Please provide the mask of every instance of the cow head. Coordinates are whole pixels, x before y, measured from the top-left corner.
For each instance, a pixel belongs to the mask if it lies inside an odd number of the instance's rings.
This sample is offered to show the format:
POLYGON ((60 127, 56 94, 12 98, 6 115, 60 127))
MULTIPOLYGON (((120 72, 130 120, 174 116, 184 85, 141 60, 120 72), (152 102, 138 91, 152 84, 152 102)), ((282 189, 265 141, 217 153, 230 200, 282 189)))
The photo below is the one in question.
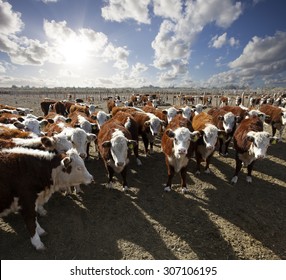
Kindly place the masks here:
POLYGON ((187 119, 190 120, 191 120, 192 116, 194 112, 194 109, 193 109, 188 106, 187 106, 183 108, 181 108, 182 116, 187 119))
POLYGON ((235 130, 236 122, 236 118, 234 114, 230 112, 227 113, 223 116, 219 116, 219 119, 222 121, 223 127, 225 131, 225 132, 229 134, 229 133, 233 132, 234 128, 235 130))
POLYGON ((170 108, 162 110, 163 113, 167 115, 167 118, 169 124, 171 120, 179 113, 180 113, 180 111, 174 107, 170 107, 170 108))
POLYGON ((173 139, 173 144, 174 154, 176 158, 180 158, 187 155, 191 140, 192 141, 194 142, 198 140, 200 134, 198 131, 192 132, 187 128, 185 127, 180 127, 174 130, 168 129, 166 132, 167 136, 173 139))
POLYGON ((113 161, 112 163, 109 159, 109 163, 108 161, 107 164, 112 165, 114 161, 114 166, 122 171, 124 168, 128 163, 129 162, 128 157, 128 148, 132 145, 136 145, 137 143, 136 141, 127 139, 124 135, 122 131, 118 129, 115 129, 110 140, 109 141, 105 141, 102 143, 102 147, 105 148, 109 148, 113 161))
POLYGON ((86 152, 87 148, 87 144, 95 140, 96 139, 96 135, 91 133, 86 133, 83 129, 79 128, 75 128, 73 129, 69 129, 69 130, 68 134, 67 132, 68 138, 71 142, 73 146, 81 157, 84 159, 86 158, 87 154, 86 152))
POLYGON ((284 107, 281 113, 281 117, 282 125, 286 125, 286 110, 284 107))
POLYGON ((211 124, 207 124, 205 128, 201 131, 203 139, 205 145, 208 150, 214 150, 217 142, 218 136, 218 128, 215 126, 211 124))
POLYGON ((45 136, 41 137, 41 142, 44 147, 48 150, 55 150, 59 153, 61 153, 66 152, 72 148, 72 145, 65 135, 57 134, 55 136, 49 137, 45 136))
POLYGON ((268 148, 270 144, 274 144, 277 142, 277 138, 273 137, 267 132, 261 131, 263 132, 257 132, 251 131, 247 133, 247 141, 250 141, 251 143, 250 150, 249 148, 249 153, 253 155, 255 158, 256 159, 261 159, 266 157, 266 153, 268 148))
POLYGON ((99 130, 103 124, 108 120, 111 118, 111 114, 108 114, 103 111, 101 111, 101 110, 97 112, 97 115, 93 115, 91 116, 92 118, 93 119, 97 121, 98 126, 99 130))
POLYGON ((152 114, 147 113, 147 114, 150 118, 149 120, 144 122, 145 127, 149 127, 150 129, 150 131, 153 137, 157 136, 160 132, 161 130, 161 126, 162 126, 166 125, 164 121, 160 120, 159 118, 152 114))
POLYGON ((79 155, 75 149, 70 149, 70 150, 66 152, 66 156, 61 160, 60 170, 56 171, 52 173, 53 178, 53 182, 58 185, 61 189, 65 189, 69 187, 74 185, 87 184, 94 182, 93 176, 90 174, 86 168, 83 160, 79 155))

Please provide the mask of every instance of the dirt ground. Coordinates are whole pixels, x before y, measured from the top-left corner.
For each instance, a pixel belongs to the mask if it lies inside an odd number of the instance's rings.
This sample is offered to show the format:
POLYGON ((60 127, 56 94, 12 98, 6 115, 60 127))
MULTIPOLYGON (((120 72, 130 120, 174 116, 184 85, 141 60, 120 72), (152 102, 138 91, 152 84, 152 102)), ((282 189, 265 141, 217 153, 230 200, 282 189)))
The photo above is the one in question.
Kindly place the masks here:
MULTIPOLYGON (((86 163, 88 169, 94 176, 96 182, 92 185, 82 186, 83 194, 66 196, 60 193, 55 193, 44 207, 48 212, 47 217, 39 217, 39 223, 49 233, 41 239, 48 248, 42 252, 36 251, 31 244, 22 217, 16 213, 0 219, 0 259, 67 259, 100 259, 105 260, 134 259, 141 260, 148 259, 165 260, 170 259, 193 260, 264 259, 286 259, 286 173, 285 130, 282 142, 269 147, 267 158, 254 164, 253 184, 247 184, 245 169, 240 173, 238 183, 234 186, 229 183, 234 171, 234 151, 231 146, 229 158, 220 157, 216 151, 210 165, 211 174, 194 175, 195 165, 194 158, 190 161, 188 174, 189 192, 185 194, 180 193, 179 176, 175 177, 173 190, 168 194, 162 190, 167 178, 166 166, 159 139, 156 143, 154 154, 142 158, 143 166, 137 166, 133 155, 131 159, 128 177, 130 190, 123 193, 120 176, 116 177, 116 187, 111 190, 106 188, 107 176, 101 159, 97 159, 96 154, 92 152, 93 158, 86 163)), ((16 97, 0 96, 0 103, 33 108, 34 114, 41 115, 39 98, 16 97)), ((144 149, 140 142, 141 155, 144 149)), ((103 103, 99 108, 105 108, 103 103)))

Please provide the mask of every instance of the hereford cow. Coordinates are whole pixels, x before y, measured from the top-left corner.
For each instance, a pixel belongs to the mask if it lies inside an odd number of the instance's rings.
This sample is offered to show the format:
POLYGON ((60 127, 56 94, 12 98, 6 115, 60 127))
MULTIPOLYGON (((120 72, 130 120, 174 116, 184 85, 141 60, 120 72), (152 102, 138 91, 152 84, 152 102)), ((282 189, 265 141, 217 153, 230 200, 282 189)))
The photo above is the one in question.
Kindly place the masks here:
POLYGON ((279 137, 280 141, 282 140, 282 136, 283 130, 286 124, 286 110, 282 108, 274 106, 275 105, 266 104, 260 106, 260 111, 264 113, 270 117, 264 121, 272 126, 272 136, 275 136, 277 129, 279 132, 279 137))
POLYGON ((165 155, 166 166, 167 166, 168 177, 166 185, 164 189, 166 191, 170 191, 172 184, 172 179, 176 173, 180 173, 181 178, 181 182, 182 192, 184 193, 187 191, 186 176, 189 159, 194 151, 195 148, 193 143, 197 140, 199 136, 199 131, 191 132, 189 128, 191 127, 190 121, 178 114, 168 125, 163 135, 161 143, 162 150, 165 155))
POLYGON ((136 160, 137 165, 142 165, 142 163, 140 159, 139 160, 138 141, 139 141, 138 136, 138 125, 136 121, 131 114, 124 112, 119 112, 111 119, 116 122, 117 122, 122 125, 130 132, 133 141, 134 140, 136 143, 136 145, 133 145, 133 149, 136 160))
POLYGON ((218 138, 219 137, 224 137, 225 133, 217 128, 214 124, 212 116, 211 116, 204 112, 194 116, 192 123, 193 129, 200 132, 201 136, 197 142, 197 146, 195 152, 197 165, 196 170, 196 175, 200 174, 200 164, 202 161, 206 161, 205 173, 210 173, 209 164, 210 164, 210 160, 215 150, 218 138))
POLYGON ((148 153, 152 154, 153 152, 153 147, 155 139, 160 133, 162 129, 162 126, 165 126, 166 124, 165 122, 161 120, 153 114, 152 113, 148 113, 136 111, 130 112, 131 116, 132 115, 136 122, 138 126, 138 131, 139 135, 141 135, 145 150, 145 155, 149 154, 148 153), (150 150, 149 147, 149 143, 150 145, 150 150))
POLYGON ((114 173, 120 173, 122 177, 123 181, 123 189, 124 191, 128 189, 127 176, 127 166, 129 162, 129 147, 132 145, 137 145, 136 141, 132 140, 132 137, 129 131, 122 125, 115 122, 111 119, 102 125, 98 135, 98 146, 100 154, 104 162, 104 164, 108 173, 108 182, 107 187, 112 189, 113 185, 113 179, 114 173))
POLYGON ((271 143, 275 143, 276 139, 272 137, 269 133, 263 131, 263 122, 256 116, 254 116, 243 120, 240 124, 236 130, 234 134, 234 147, 236 151, 236 167, 234 175, 231 181, 233 184, 237 183, 239 173, 242 167, 242 166, 247 167, 247 175, 246 179, 248 183, 252 183, 252 179, 251 175, 254 163, 256 162, 256 160, 265 158, 268 147, 271 143))
POLYGON ((237 120, 239 120, 239 118, 235 116, 232 112, 228 112, 220 108, 213 108, 208 111, 208 114, 212 116, 214 125, 219 129, 226 132, 225 138, 218 138, 219 142, 219 154, 225 156, 229 155, 228 154, 228 147, 230 143, 236 128, 237 120), (225 147, 224 153, 223 150, 223 144, 225 147))
POLYGON ((46 249, 40 238, 45 232, 37 222, 36 209, 46 203, 54 191, 63 190, 70 186, 77 184, 89 184, 93 182, 93 177, 87 170, 83 161, 75 150, 70 150, 65 154, 57 154, 49 152, 16 147, 18 148, 7 149, 0 151, 0 217, 4 216, 12 212, 20 212, 23 217, 31 238, 32 245, 38 250, 46 249))

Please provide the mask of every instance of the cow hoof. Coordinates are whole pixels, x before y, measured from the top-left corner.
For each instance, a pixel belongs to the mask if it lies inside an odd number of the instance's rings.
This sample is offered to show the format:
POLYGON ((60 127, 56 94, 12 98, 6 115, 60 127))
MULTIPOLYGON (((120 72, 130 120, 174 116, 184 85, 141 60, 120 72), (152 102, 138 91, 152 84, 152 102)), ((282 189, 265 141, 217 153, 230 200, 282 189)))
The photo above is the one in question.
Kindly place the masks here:
POLYGON ((113 185, 110 181, 110 183, 107 183, 107 188, 109 189, 113 189, 113 185))
POLYGON ((171 191, 171 187, 170 186, 166 186, 164 189, 165 192, 170 192, 171 191))
POLYGON ((252 183, 252 177, 250 176, 248 176, 247 175, 246 180, 248 183, 252 183))
POLYGON ((231 181, 232 184, 236 184, 238 180, 238 176, 234 176, 231 181))
POLYGON ((196 175, 200 175, 200 171, 196 171, 195 174, 196 175))
POLYGON ((124 186, 123 189, 124 192, 128 190, 129 189, 128 186, 124 186))
POLYGON ((184 194, 188 192, 188 190, 185 186, 183 189, 182 187, 182 193, 184 194))
POLYGON ((137 165, 139 166, 143 165, 142 164, 141 160, 137 158, 136 161, 137 165))
POLYGON ((211 173, 209 168, 205 170, 204 173, 209 174, 211 173))

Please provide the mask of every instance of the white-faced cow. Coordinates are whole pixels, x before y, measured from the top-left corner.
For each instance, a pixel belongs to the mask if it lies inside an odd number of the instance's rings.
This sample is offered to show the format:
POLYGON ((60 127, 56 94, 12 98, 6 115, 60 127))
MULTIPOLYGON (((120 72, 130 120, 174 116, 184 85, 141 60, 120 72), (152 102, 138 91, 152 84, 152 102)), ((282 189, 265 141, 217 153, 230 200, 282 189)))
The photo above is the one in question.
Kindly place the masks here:
POLYGON ((279 137, 280 141, 282 140, 282 136, 283 130, 286 124, 286 110, 283 108, 277 107, 273 105, 266 104, 260 106, 259 110, 269 116, 270 117, 264 121, 272 126, 272 136, 275 136, 277 129, 279 132, 279 137))
POLYGON ((219 142, 219 151, 220 155, 227 156, 228 154, 228 148, 236 128, 237 122, 240 118, 235 116, 232 112, 228 112, 220 108, 213 108, 208 111, 208 112, 213 118, 213 122, 216 127, 221 130, 225 131, 226 135, 224 136, 226 137, 218 138, 219 142), (223 150, 223 145, 225 149, 223 150))
POLYGON ((211 116, 204 112, 194 116, 192 123, 193 129, 200 132, 201 136, 197 142, 197 146, 195 152, 197 165, 196 170, 196 174, 200 174, 200 164, 202 161, 206 161, 205 173, 210 173, 209 164, 210 164, 210 160, 215 150, 218 138, 219 137, 224 137, 225 132, 220 130, 214 125, 212 116, 211 116))
POLYGON ((256 160, 265 158, 267 150, 270 144, 275 144, 277 139, 272 137, 268 132, 263 131, 263 123, 259 117, 255 116, 243 120, 240 124, 236 130, 234 134, 234 147, 236 151, 236 167, 234 175, 231 181, 233 184, 237 183, 239 173, 242 167, 242 166, 247 167, 247 175, 246 179, 248 183, 252 183, 252 179, 251 175, 254 164, 256 160))
POLYGON ((45 232, 38 223, 36 214, 36 210, 49 200, 51 195, 55 192, 66 188, 76 184, 89 184, 93 182, 93 176, 87 170, 82 159, 74 149, 70 150, 65 154, 57 154, 44 151, 28 149, 20 147, 2 150, 0 154, 0 218, 12 212, 20 212, 23 217, 31 238, 32 245, 38 250, 46 249, 40 238, 45 232))
POLYGON ((194 151, 195 147, 193 142, 194 142, 200 137, 200 133, 196 131, 192 133, 189 128, 191 127, 190 121, 178 114, 168 125, 163 135, 161 143, 162 151, 164 152, 167 169, 168 177, 166 185, 164 189, 166 191, 170 191, 172 184, 172 179, 176 173, 180 173, 181 179, 181 185, 183 194, 187 190, 186 175, 189 159, 194 151))
POLYGON ((129 161, 129 147, 132 145, 137 145, 136 141, 132 140, 130 132, 122 125, 115 122, 111 119, 102 125, 98 135, 98 146, 100 154, 104 162, 106 169, 108 173, 108 182, 107 187, 112 189, 113 185, 113 177, 115 172, 121 174, 123 181, 123 189, 124 191, 128 189, 127 176, 127 168, 129 161))

